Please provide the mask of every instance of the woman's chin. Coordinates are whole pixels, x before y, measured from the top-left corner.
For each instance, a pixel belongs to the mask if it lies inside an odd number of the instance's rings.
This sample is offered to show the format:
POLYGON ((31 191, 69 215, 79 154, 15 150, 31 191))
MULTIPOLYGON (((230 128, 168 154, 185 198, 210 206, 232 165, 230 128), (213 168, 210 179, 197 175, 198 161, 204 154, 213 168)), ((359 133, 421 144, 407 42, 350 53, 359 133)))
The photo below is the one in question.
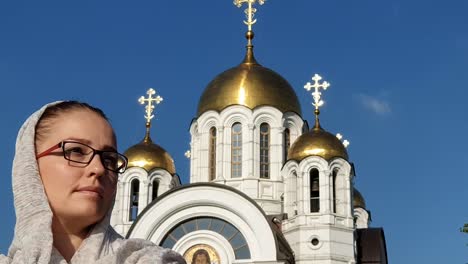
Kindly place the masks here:
POLYGON ((71 212, 73 216, 79 219, 87 219, 91 220, 96 221, 100 220, 107 212, 106 208, 105 207, 102 203, 94 203, 90 201, 83 201, 75 205, 74 207, 75 209, 71 212))

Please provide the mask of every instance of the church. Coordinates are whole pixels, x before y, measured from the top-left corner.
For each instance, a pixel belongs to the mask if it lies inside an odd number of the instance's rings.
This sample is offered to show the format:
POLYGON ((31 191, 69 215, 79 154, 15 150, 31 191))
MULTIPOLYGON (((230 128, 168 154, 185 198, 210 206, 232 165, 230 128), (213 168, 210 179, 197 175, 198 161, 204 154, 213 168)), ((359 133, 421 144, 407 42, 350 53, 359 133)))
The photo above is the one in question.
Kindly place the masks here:
POLYGON ((316 74, 303 88, 311 93, 315 116, 312 127, 303 117, 297 94, 285 78, 261 64, 254 56, 252 27, 256 21, 254 4, 263 5, 264 0, 234 0, 237 6, 247 5, 245 23, 248 27, 245 57, 240 64, 215 76, 200 95, 194 119, 190 121, 190 151, 186 154, 190 159, 190 183, 182 185, 171 155, 158 143, 153 142, 150 133, 154 107, 163 100, 153 89, 148 90, 147 97, 141 97, 139 102, 146 105, 146 134, 143 140, 125 151, 130 167, 120 176, 111 222, 116 231, 128 238, 142 238, 178 252, 190 263, 230 264, 235 263, 290 264, 321 263, 388 263, 383 228, 370 227, 371 215, 363 197, 354 186, 355 169, 347 150, 348 142, 324 128, 325 120, 320 120, 320 108, 323 104, 322 93, 331 85, 316 74))

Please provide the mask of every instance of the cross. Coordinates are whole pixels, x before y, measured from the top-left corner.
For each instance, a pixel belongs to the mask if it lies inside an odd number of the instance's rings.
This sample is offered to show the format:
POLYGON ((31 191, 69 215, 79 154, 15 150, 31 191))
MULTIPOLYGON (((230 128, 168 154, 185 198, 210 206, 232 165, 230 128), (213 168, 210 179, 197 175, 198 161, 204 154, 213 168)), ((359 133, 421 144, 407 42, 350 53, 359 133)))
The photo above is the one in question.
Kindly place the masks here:
MULTIPOLYGON (((254 5, 257 1, 257 0, 234 0, 233 4, 240 8, 244 2, 248 4, 248 8, 245 10, 246 18, 247 16, 247 21, 244 20, 244 22, 248 27, 248 31, 252 31, 252 25, 256 23, 256 21, 258 20, 254 19, 254 14, 256 13, 257 9, 255 8, 253 8, 253 3, 254 5)), ((258 3, 261 5, 263 5, 266 0, 258 0, 258 3)))
POLYGON ((148 97, 146 98, 143 96, 140 97, 138 101, 142 105, 146 103, 145 110, 145 114, 146 113, 145 117, 147 121, 147 124, 150 124, 151 119, 155 116, 151 113, 153 113, 153 109, 156 107, 153 104, 154 101, 157 104, 161 103, 164 99, 162 97, 158 95, 155 97, 152 96, 156 94, 156 92, 153 88, 149 88, 147 92, 148 97))
POLYGON ((318 110, 324 103, 324 102, 321 98, 321 94, 320 89, 326 90, 330 85, 327 81, 323 81, 320 85, 319 81, 323 79, 320 75, 316 74, 312 77, 313 82, 314 80, 314 84, 309 83, 308 81, 304 87, 307 91, 309 91, 313 88, 314 88, 314 92, 312 92, 312 94, 314 101, 312 104, 314 105, 316 110, 318 110))
MULTIPOLYGON (((345 138, 343 142, 342 142, 345 148, 347 148, 349 146, 350 142, 347 140, 345 138)), ((342 134, 338 133, 337 132, 336 137, 341 141, 343 138, 342 134)))

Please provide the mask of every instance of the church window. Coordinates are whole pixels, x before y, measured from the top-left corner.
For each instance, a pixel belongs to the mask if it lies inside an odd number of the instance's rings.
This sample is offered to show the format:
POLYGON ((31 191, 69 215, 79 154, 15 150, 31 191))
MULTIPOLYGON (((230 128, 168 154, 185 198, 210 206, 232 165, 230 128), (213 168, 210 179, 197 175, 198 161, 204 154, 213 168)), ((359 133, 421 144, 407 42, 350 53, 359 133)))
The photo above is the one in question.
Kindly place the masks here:
POLYGON ((209 137, 209 180, 211 181, 215 179, 216 177, 216 132, 217 132, 215 127, 210 128, 209 137))
POLYGON ((260 178, 268 178, 270 177, 269 173, 270 159, 269 155, 270 149, 270 126, 266 123, 262 123, 260 126, 260 178))
POLYGON ((196 217, 198 218, 193 218, 180 223, 165 235, 160 245, 165 248, 171 248, 183 237, 193 232, 205 230, 217 233, 225 239, 230 245, 234 253, 236 260, 245 260, 251 258, 249 245, 248 245, 246 240, 242 233, 233 225, 221 219, 210 217, 196 217))
POLYGON ((130 188, 130 204, 129 217, 129 221, 134 221, 137 217, 138 213, 139 197, 139 183, 140 183, 138 179, 134 179, 131 181, 130 188))
POLYGON ((317 238, 313 238, 311 241, 311 242, 313 246, 317 246, 319 244, 319 240, 317 238))
POLYGON ((231 176, 232 178, 236 178, 241 177, 242 173, 242 126, 240 123, 236 123, 232 126, 231 133, 231 176))
POLYGON ((315 168, 310 171, 310 212, 314 213, 315 212, 319 212, 320 210, 320 192, 319 177, 319 173, 318 169, 315 168))
POLYGON ((284 162, 286 162, 289 148, 290 148, 290 132, 289 128, 286 128, 284 131, 284 147, 283 158, 284 162))
POLYGON ((154 179, 152 183, 152 200, 155 200, 157 197, 158 196, 159 182, 157 179, 154 179))
POLYGON ((332 173, 332 192, 333 198, 332 196, 333 208, 333 213, 336 213, 337 211, 337 174, 338 170, 336 169, 334 169, 332 173))

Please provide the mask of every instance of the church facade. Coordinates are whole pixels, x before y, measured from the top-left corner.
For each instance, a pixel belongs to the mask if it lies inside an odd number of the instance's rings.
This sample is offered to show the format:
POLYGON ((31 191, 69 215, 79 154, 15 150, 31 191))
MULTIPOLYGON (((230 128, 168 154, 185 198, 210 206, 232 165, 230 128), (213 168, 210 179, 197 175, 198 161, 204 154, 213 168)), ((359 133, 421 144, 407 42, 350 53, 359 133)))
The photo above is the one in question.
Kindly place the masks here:
MULTIPOLYGON (((188 263, 214 263, 218 264, 237 263, 388 263, 383 228, 369 228, 370 216, 363 197, 354 186, 355 169, 347 153, 346 143, 322 128, 319 118, 321 91, 329 86, 316 74, 313 84, 308 84, 309 89, 314 88, 315 122, 311 129, 302 117, 301 107, 295 91, 282 76, 257 62, 253 52, 253 32, 250 27, 246 35, 248 43, 245 57, 241 64, 221 73, 210 82, 200 97, 196 117, 190 125, 190 183, 182 185, 170 154, 150 139, 151 112, 147 113, 147 133, 143 141, 129 148, 125 153, 129 160, 129 169, 120 176, 111 223, 118 233, 129 238, 143 238, 181 253, 188 263)), ((148 91, 148 98, 140 99, 151 107, 153 91, 148 91)))

